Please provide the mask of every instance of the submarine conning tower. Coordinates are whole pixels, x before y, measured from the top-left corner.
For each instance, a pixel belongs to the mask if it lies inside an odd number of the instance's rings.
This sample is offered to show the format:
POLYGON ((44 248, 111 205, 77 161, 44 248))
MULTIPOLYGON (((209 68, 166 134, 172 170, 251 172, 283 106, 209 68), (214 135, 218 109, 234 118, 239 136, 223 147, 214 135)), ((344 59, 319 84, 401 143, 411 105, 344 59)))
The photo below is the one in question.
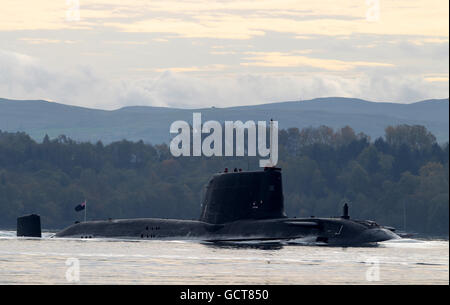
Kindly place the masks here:
POLYGON ((202 212, 200 217, 200 221, 215 224, 220 224, 240 220, 280 218, 286 217, 283 200, 281 169, 272 167, 266 168, 262 171, 236 172, 225 172, 214 175, 207 185, 205 195, 202 204, 202 212))

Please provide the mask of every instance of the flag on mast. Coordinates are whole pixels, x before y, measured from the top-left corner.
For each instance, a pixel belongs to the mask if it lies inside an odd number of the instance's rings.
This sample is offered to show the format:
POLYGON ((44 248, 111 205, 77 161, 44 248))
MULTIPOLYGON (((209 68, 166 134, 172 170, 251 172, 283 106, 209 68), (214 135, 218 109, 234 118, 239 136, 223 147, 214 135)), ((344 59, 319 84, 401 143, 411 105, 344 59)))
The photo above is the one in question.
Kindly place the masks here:
POLYGON ((75 211, 79 212, 80 211, 84 210, 86 207, 86 199, 85 201, 75 207, 75 211))

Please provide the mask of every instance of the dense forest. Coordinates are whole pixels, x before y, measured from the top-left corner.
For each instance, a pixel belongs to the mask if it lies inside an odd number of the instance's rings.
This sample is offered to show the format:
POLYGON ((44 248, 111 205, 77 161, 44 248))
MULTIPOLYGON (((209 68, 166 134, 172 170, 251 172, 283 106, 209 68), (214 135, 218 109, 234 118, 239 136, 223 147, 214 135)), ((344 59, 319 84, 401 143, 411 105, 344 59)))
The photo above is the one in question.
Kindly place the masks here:
MULTIPOLYGON (((213 173, 221 171, 226 167, 258 170, 258 158, 241 158, 172 157, 167 145, 153 145, 125 140, 105 145, 101 143, 78 143, 63 135, 53 140, 46 136, 40 144, 24 133, 0 132, 0 228, 14 228, 17 216, 29 213, 37 213, 41 215, 44 228, 51 229, 61 228, 83 218, 83 213, 74 212, 74 207, 86 199, 88 219, 152 217, 197 219, 200 212, 200 203, 204 185, 213 173)), ((295 128, 279 131, 279 165, 283 173, 285 205, 288 216, 331 216, 340 215, 343 200, 350 202, 350 213, 353 218, 372 219, 382 224, 425 234, 448 235, 449 223, 449 144, 437 144, 435 137, 422 126, 399 125, 386 127, 384 137, 372 140, 367 135, 355 133, 350 127, 334 130, 325 126, 300 130, 295 128)))

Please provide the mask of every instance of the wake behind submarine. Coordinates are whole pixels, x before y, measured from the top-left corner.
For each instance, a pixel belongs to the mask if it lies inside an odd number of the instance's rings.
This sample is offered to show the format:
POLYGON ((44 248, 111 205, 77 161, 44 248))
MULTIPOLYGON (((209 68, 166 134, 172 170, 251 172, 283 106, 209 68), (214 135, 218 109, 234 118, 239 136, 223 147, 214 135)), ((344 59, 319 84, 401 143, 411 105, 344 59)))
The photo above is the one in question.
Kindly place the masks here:
POLYGON ((57 233, 52 237, 59 238, 108 238, 140 240, 144 239, 163 240, 198 240, 212 242, 256 241, 285 240, 292 240, 310 237, 313 241, 331 245, 357 245, 384 241, 400 237, 394 233, 394 229, 381 226, 372 221, 350 219, 347 205, 344 206, 344 212, 341 217, 329 218, 288 218, 284 210, 281 169, 272 167, 260 171, 238 172, 226 172, 213 175, 206 188, 206 192, 202 204, 202 210, 199 220, 184 220, 149 218, 96 221, 88 221, 75 224, 57 233))

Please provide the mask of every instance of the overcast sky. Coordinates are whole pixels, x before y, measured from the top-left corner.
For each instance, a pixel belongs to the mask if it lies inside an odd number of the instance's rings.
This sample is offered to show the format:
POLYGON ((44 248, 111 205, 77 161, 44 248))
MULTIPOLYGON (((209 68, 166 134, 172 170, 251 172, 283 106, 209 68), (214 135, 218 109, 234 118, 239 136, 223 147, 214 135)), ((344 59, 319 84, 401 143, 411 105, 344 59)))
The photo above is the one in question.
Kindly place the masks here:
POLYGON ((411 102, 431 98, 448 98, 449 85, 449 0, 312 0, 236 1, 96 0, 2 0, 0 12, 0 97, 16 99, 42 99, 94 108, 113 109, 131 105, 143 105, 185 107, 220 107, 255 104, 330 96, 354 97, 383 102, 411 102))

